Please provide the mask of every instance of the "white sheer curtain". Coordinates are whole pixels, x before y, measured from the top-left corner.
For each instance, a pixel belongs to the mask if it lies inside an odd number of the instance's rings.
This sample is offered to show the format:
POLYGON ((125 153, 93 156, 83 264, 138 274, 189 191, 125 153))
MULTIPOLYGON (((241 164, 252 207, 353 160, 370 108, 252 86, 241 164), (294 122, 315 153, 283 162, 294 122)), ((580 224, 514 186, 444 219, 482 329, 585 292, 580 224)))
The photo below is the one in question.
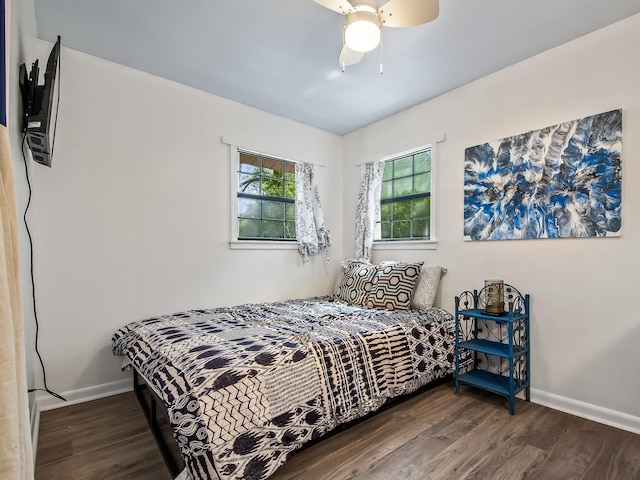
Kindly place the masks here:
POLYGON ((372 256, 372 247, 376 232, 376 221, 379 217, 380 211, 380 201, 382 181, 384 170, 384 161, 365 164, 365 172, 360 188, 356 210, 356 228, 355 232, 356 242, 356 258, 365 259, 371 262, 372 256))
POLYGON ((327 262, 329 260, 328 249, 331 245, 330 233, 327 228, 321 206, 318 187, 314 180, 313 165, 305 163, 296 163, 296 237, 299 243, 299 252, 304 256, 304 262, 308 261, 308 257, 325 250, 327 262))
POLYGON ((7 127, 0 125, 0 233, 2 237, 0 245, 0 478, 8 480, 28 480, 33 478, 33 464, 27 390, 22 309, 19 278, 17 220, 15 190, 7 127))

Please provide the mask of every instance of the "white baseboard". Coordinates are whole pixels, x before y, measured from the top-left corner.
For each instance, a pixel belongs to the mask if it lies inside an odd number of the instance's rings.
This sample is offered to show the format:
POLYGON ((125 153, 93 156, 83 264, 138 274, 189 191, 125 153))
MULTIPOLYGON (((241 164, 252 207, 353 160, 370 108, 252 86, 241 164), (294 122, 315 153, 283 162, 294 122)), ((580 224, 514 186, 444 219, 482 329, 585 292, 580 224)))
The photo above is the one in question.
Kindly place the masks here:
POLYGON ((57 392, 67 400, 65 401, 60 400, 44 392, 39 392, 36 399, 37 409, 40 412, 82 403, 118 394, 128 392, 133 390, 133 384, 131 378, 127 378, 113 382, 65 392, 57 392))
POLYGON ((600 423, 634 433, 640 434, 640 417, 635 416, 623 413, 580 401, 532 388, 531 391, 531 401, 538 404, 600 423))

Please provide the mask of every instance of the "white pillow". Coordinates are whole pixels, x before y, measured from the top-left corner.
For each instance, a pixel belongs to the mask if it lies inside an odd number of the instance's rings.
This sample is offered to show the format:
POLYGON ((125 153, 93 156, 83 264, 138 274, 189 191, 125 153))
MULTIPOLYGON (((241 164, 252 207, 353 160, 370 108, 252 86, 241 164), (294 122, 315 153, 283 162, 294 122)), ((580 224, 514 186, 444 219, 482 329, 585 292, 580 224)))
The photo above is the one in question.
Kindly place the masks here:
POLYGON ((421 270, 420 274, 418 278, 411 302, 411 306, 416 309, 427 310, 433 307, 434 302, 439 284, 442 276, 446 275, 447 269, 440 266, 424 266, 421 270))

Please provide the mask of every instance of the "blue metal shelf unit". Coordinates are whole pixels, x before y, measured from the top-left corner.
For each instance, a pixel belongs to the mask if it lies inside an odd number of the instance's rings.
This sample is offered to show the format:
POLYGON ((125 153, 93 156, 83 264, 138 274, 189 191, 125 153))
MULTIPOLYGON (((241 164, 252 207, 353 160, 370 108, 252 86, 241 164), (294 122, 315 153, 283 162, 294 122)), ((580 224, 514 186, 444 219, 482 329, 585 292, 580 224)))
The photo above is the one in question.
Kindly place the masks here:
POLYGON ((466 291, 455 297, 456 334, 455 353, 456 362, 455 369, 455 394, 460 394, 460 384, 472 385, 504 396, 508 399, 510 414, 515 413, 515 397, 524 389, 526 401, 530 401, 530 337, 529 333, 530 311, 530 295, 523 295, 511 285, 504 284, 505 303, 509 309, 501 315, 491 314, 486 311, 487 295, 486 287, 480 290, 466 291))

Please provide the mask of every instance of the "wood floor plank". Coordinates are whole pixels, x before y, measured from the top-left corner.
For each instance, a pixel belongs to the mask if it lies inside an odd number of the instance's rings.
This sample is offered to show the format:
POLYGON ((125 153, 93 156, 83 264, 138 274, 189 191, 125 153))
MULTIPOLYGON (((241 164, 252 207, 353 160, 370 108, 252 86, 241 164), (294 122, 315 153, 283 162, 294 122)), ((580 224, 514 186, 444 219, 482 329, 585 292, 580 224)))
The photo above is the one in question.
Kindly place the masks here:
POLYGON ((162 459, 133 393, 128 393, 42 413, 35 476, 36 480, 95 480, 102 479, 135 480, 167 480, 171 478, 162 459))
MULTIPOLYGON (((420 468, 423 478, 429 478, 435 480, 447 480, 453 478, 462 478, 483 465, 486 460, 486 449, 495 439, 496 431, 500 430, 509 421, 508 412, 488 411, 474 428, 465 433, 441 452, 420 468)), ((460 412, 461 415, 466 415, 466 412, 460 412)))
POLYGON ((596 430, 596 433, 601 440, 600 447, 594 454, 589 464, 582 475, 581 480, 619 478, 640 479, 640 451, 637 445, 637 436, 629 432, 622 432, 614 428, 603 425, 592 424, 591 426, 596 430))
POLYGON ((531 467, 544 459, 545 455, 544 451, 530 445, 523 444, 510 443, 493 450, 486 456, 484 462, 471 470, 464 476, 465 480, 506 480, 521 479, 531 467))
MULTIPOLYGON (((523 426, 529 426, 538 422, 538 411, 529 404, 523 402, 518 408, 518 420, 514 421, 513 417, 509 417, 501 424, 500 428, 492 428, 488 438, 483 442, 473 430, 468 434, 478 446, 474 447, 477 451, 475 455, 469 455, 469 467, 463 478, 470 480, 488 479, 493 480, 508 480, 522 478, 525 472, 545 458, 545 451, 523 441, 523 432, 531 430, 523 426)), ((484 428, 483 424, 475 428, 484 428)), ((502 415, 506 414, 503 409, 502 415)))
MULTIPOLYGON (((520 400, 516 404, 516 415, 509 415, 507 401, 501 397, 468 386, 457 397, 451 382, 417 396, 293 456, 270 480, 394 480, 398 479, 429 480, 640 480, 640 436, 520 400)), ((42 413, 35 480, 171 480, 133 393, 129 393, 42 413)))
POLYGON ((45 442, 41 442, 42 446, 38 448, 37 456, 38 462, 41 465, 53 463, 61 463, 64 459, 72 457, 73 453, 71 441, 61 441, 49 445, 45 442))
POLYGON ((42 465, 37 471, 36 479, 49 480, 88 480, 107 479, 130 480, 170 480, 171 476, 160 458, 152 439, 147 438, 141 439, 135 436, 112 445, 107 449, 101 449, 83 454, 74 455, 65 459, 61 462, 42 465), (113 454, 114 450, 118 452, 117 459, 113 454))
POLYGON ((583 474, 591 461, 597 449, 602 447, 602 440, 590 426, 592 422, 577 418, 572 425, 558 440, 554 445, 549 448, 549 453, 544 463, 537 466, 525 476, 525 480, 545 480, 551 478, 562 478, 568 480, 575 480, 583 478, 583 474))
POLYGON ((529 404, 521 402, 517 413, 518 419, 517 424, 520 430, 516 437, 517 440, 542 450, 547 450, 557 443, 562 436, 576 423, 576 417, 568 414, 547 408, 541 408, 533 404, 529 404), (526 413, 528 405, 536 417, 527 421, 522 421, 521 413, 526 413))
MULTIPOLYGON (((314 470, 327 472, 326 476, 320 476, 315 478, 353 478, 363 474, 363 470, 396 450, 414 442, 420 434, 445 418, 449 418, 456 410, 469 403, 471 399, 460 400, 459 404, 446 401, 452 398, 447 390, 432 390, 411 399, 337 435, 324 441, 313 449, 321 448, 325 453, 319 461, 314 464, 314 470)), ((294 457, 271 478, 275 480, 286 480, 300 478, 308 468, 306 460, 309 455, 301 452, 294 457)))
POLYGON ((373 479, 406 478, 423 478, 428 464, 444 450, 486 420, 487 412, 486 406, 479 403, 467 403, 468 397, 454 397, 447 401, 445 405, 453 407, 449 415, 443 418, 416 438, 411 443, 403 445, 391 452, 385 457, 379 461, 369 463, 369 468, 363 470, 362 478, 373 479))

